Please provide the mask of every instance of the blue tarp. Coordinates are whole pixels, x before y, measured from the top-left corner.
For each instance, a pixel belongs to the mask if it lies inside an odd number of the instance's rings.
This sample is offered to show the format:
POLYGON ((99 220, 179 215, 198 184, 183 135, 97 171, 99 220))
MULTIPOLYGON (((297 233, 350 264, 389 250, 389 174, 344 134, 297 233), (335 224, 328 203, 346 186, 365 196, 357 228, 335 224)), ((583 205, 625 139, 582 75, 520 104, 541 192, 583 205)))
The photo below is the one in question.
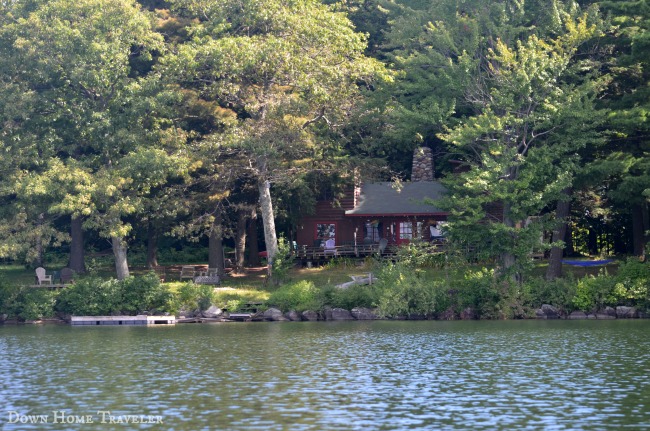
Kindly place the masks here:
POLYGON ((612 259, 606 259, 604 260, 585 261, 577 260, 563 260, 562 262, 565 264, 576 266, 581 266, 585 267, 594 266, 604 265, 613 261, 612 259))

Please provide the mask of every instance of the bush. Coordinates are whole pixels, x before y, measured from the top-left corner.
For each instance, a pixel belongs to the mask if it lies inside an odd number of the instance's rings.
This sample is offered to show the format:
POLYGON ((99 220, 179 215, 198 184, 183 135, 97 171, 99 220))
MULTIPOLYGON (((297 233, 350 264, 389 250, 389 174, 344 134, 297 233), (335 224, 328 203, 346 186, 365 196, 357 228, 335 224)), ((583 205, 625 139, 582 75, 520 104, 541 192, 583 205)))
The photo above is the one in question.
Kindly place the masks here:
POLYGON ((592 276, 588 276, 578 280, 576 288, 576 293, 573 299, 573 304, 576 308, 585 312, 592 312, 609 305, 613 306, 617 305, 618 299, 615 289, 617 283, 615 278, 607 275, 602 272, 596 277, 592 276))
POLYGON ((155 274, 151 273, 143 276, 131 277, 120 281, 113 279, 105 280, 95 276, 78 279, 73 285, 63 288, 55 305, 56 310, 71 315, 89 315, 93 316, 119 314, 134 315, 145 311, 165 313, 164 312, 175 312, 175 302, 172 294, 161 283, 155 274))
POLYGON ((70 315, 88 315, 92 316, 109 315, 115 312, 119 312, 119 308, 121 301, 121 290, 118 280, 104 280, 99 277, 91 276, 76 280, 74 284, 68 287, 63 288, 59 296, 55 307, 57 311, 70 315))
POLYGON ((307 310, 316 310, 321 308, 321 303, 319 300, 319 292, 312 282, 303 280, 295 283, 284 285, 270 295, 267 304, 270 306, 276 307, 283 311, 295 310, 299 312, 307 310))
POLYGON ((372 289, 376 289, 377 303, 380 315, 391 317, 415 315, 430 317, 438 311, 437 307, 445 290, 443 281, 437 281, 425 280, 421 271, 415 270, 411 266, 401 263, 391 264, 385 265, 380 271, 377 284, 372 285, 372 289))
POLYGON ((525 303, 532 308, 539 308, 544 304, 548 304, 552 305, 562 312, 567 314, 575 308, 573 300, 576 294, 576 290, 577 282, 571 278, 556 278, 555 280, 549 281, 542 278, 532 278, 527 280, 523 287, 523 291, 525 296, 525 303))
POLYGON ((378 300, 376 291, 372 286, 355 284, 347 288, 343 288, 329 287, 322 289, 320 295, 322 304, 335 308, 341 308, 350 310, 356 307, 362 307, 369 308, 374 307, 378 300))
POLYGON ((58 292, 53 290, 41 289, 26 287, 21 287, 9 284, 6 280, 0 278, 0 314, 5 314, 9 318, 14 318, 20 320, 38 320, 42 318, 48 318, 55 316, 54 305, 58 292))
POLYGON ((294 264, 294 256, 292 252, 290 244, 284 237, 280 237, 278 241, 278 251, 274 258, 272 266, 272 278, 275 284, 277 285, 288 279, 288 273, 294 264))
POLYGON ((493 319, 522 318, 527 316, 527 312, 524 306, 525 297, 519 284, 513 281, 507 276, 498 277, 493 269, 482 268, 474 271, 467 271, 463 280, 459 280, 454 283, 459 311, 470 307, 480 318, 493 319))
POLYGON ((158 311, 169 311, 173 308, 173 294, 164 286, 160 282, 159 276, 152 272, 145 275, 137 277, 130 277, 120 282, 122 294, 120 307, 122 312, 129 314, 137 314, 146 311, 150 311, 154 313, 158 311))
POLYGON ((208 309, 213 303, 215 299, 214 289, 211 285, 195 284, 191 282, 183 284, 178 290, 177 297, 177 306, 182 309, 193 311, 195 310, 204 311, 208 309))
POLYGON ((437 252, 437 246, 433 244, 423 241, 414 240, 407 244, 400 247, 397 252, 397 261, 403 264, 413 267, 443 267, 446 261, 446 253, 437 252))
POLYGON ((650 283, 650 265, 645 262, 640 262, 634 257, 619 265, 616 277, 617 282, 614 288, 614 294, 620 303, 626 305, 636 305, 647 309, 650 305, 650 291, 648 287, 650 283))

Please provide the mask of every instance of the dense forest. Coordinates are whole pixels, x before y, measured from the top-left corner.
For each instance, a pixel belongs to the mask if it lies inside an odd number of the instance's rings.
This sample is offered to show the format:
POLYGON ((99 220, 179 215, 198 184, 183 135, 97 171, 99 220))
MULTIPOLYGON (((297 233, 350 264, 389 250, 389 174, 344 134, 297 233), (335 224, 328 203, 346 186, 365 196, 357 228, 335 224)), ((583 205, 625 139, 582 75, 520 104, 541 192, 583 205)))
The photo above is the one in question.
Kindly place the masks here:
POLYGON ((158 243, 171 237, 208 244, 210 266, 222 266, 225 240, 235 248, 236 268, 256 262, 259 224, 269 257, 278 253, 278 232, 289 238, 300 215, 313 211, 316 200, 326 195, 334 202, 357 179, 408 180, 413 149, 426 145, 435 153, 436 175, 448 187, 449 236, 457 244, 470 244, 480 257, 497 261, 503 275, 519 280, 528 269, 530 251, 545 232, 550 238, 548 280, 561 276, 563 254, 605 255, 620 254, 646 255, 650 190, 649 124, 650 6, 646 0, 594 1, 540 0, 184 0, 14 0, 0 3, 0 258, 42 266, 45 250, 69 249, 71 269, 84 272, 86 244, 111 244, 118 279, 129 277, 127 250, 135 244, 146 244, 148 265, 156 266, 158 243), (504 215, 498 222, 485 222, 487 203, 501 201, 504 215))

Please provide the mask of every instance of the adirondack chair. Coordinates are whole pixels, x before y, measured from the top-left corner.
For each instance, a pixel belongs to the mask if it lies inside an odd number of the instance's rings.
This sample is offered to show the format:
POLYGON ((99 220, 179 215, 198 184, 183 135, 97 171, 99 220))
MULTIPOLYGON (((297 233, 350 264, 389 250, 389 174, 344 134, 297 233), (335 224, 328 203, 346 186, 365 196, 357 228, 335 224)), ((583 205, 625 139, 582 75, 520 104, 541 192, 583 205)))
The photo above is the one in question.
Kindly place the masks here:
POLYGON ((39 267, 35 269, 36 276, 36 280, 38 285, 42 285, 46 284, 51 285, 53 284, 52 275, 46 275, 46 271, 44 267, 39 267))
POLYGON ((325 242, 324 249, 324 256, 331 255, 337 256, 337 252, 334 239, 330 238, 325 242))
POLYGON ((61 269, 60 276, 60 280, 62 284, 68 284, 73 282, 74 275, 74 271, 69 268, 66 267, 61 269))

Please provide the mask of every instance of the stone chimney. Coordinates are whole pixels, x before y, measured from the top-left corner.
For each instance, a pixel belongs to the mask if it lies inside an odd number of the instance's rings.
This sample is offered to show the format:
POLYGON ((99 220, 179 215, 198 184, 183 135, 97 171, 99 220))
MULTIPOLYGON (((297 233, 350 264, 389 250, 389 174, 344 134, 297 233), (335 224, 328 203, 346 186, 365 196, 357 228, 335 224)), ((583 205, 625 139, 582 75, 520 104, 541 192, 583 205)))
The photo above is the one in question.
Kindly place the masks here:
POLYGON ((414 150, 413 159, 411 179, 412 182, 430 181, 434 181, 434 175, 433 154, 431 149, 427 147, 419 147, 414 150))

